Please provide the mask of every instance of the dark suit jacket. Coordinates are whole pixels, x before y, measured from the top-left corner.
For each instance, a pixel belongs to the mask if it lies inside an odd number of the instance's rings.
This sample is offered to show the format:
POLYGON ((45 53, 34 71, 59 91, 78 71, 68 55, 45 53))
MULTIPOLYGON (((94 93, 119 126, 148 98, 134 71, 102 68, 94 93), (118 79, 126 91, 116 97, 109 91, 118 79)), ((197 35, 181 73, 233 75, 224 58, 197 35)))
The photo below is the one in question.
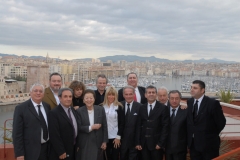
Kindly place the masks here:
POLYGON ((136 138, 137 122, 139 114, 139 111, 141 104, 137 102, 133 102, 129 117, 127 121, 126 120, 125 106, 126 102, 124 101, 121 102, 124 107, 123 109, 124 113, 124 119, 125 121, 122 135, 121 140, 121 147, 126 148, 132 148, 136 146, 137 145, 136 138))
POLYGON ((118 130, 117 135, 122 136, 124 127, 124 122, 125 124, 124 117, 124 111, 122 106, 118 106, 118 110, 116 110, 118 115, 118 130))
MULTIPOLYGON (((103 142, 108 142, 108 134, 106 116, 105 111, 103 107, 95 105, 94 108, 94 123, 102 124, 100 129, 91 131, 91 132, 95 132, 96 139, 97 139, 96 143, 99 148, 100 148, 103 142)), ((77 108, 77 113, 79 116, 79 123, 80 127, 79 128, 79 133, 78 140, 80 148, 78 149, 84 148, 89 138, 89 128, 90 124, 89 119, 87 108, 88 107, 84 106, 78 109, 77 108)))
POLYGON ((149 150, 154 150, 156 146, 157 145, 161 147, 161 148, 165 148, 168 134, 169 132, 170 114, 167 106, 163 105, 157 101, 156 102, 155 106, 149 117, 148 116, 148 112, 147 107, 148 103, 145 104, 140 107, 139 114, 139 118, 137 126, 137 144, 142 146, 143 147, 146 145, 149 150))
MULTIPOLYGON (((138 86, 138 88, 141 98, 141 104, 143 104, 147 103, 147 99, 145 97, 145 88, 140 86, 138 86)), ((118 91, 118 101, 120 102, 125 100, 123 96, 123 88, 119 90, 118 91)))
MULTIPOLYGON (((75 154, 75 150, 74 141, 73 142, 74 137, 73 126, 68 116, 62 107, 60 103, 58 106, 49 112, 49 126, 50 146, 50 159, 52 160, 59 159, 59 156, 65 153, 70 156, 65 159, 71 160, 74 158, 75 154)), ((78 122, 77 116, 76 113, 72 107, 72 112, 74 115, 77 122, 78 122)), ((79 124, 78 127, 79 129, 79 124)))
POLYGON ((219 101, 210 98, 206 96, 204 96, 204 97, 200 105, 200 106, 197 117, 196 118, 194 122, 193 117, 193 108, 194 98, 192 98, 187 101, 188 109, 187 123, 188 135, 188 145, 189 149, 192 143, 193 135, 194 133, 194 139, 195 149, 200 152, 208 151, 210 149, 214 149, 212 148, 218 149, 220 146, 220 139, 219 135, 225 126, 226 122, 226 120, 223 114, 222 108, 219 102, 219 101))
POLYGON ((170 103, 168 99, 167 106, 168 107, 170 107, 170 103))
MULTIPOLYGON (((17 157, 22 156, 26 157, 25 158, 25 160, 29 160, 38 159, 39 155, 40 155, 41 145, 41 126, 39 117, 36 110, 33 105, 31 99, 28 100, 16 106, 14 113, 13 124, 13 129, 12 133, 15 156, 17 157)), ((47 117, 50 110, 50 106, 42 101, 47 117)))
POLYGON ((46 87, 48 88, 45 88, 43 101, 49 104, 51 108, 52 109, 56 107, 58 105, 52 92, 50 88, 51 87, 46 87))
MULTIPOLYGON (((169 154, 175 154, 181 152, 187 152, 187 109, 183 109, 179 108, 182 106, 179 106, 176 116, 174 119, 175 120, 171 123, 170 124, 170 131, 168 137, 167 145, 166 146, 166 152, 169 154)), ((170 107, 168 107, 169 109, 170 112, 170 107)))

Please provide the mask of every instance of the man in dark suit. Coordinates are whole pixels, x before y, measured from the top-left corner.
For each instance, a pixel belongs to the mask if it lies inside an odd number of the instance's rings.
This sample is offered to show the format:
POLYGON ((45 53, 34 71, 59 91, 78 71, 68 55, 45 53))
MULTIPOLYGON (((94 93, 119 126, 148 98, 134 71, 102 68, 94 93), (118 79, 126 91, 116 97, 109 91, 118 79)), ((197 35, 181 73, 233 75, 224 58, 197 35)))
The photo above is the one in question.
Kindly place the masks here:
POLYGON ((209 160, 219 156, 220 140, 219 134, 223 129, 225 127, 226 121, 219 101, 210 98, 204 95, 205 91, 205 83, 200 80, 196 80, 192 82, 190 94, 191 93, 192 98, 187 101, 188 109, 187 123, 188 137, 188 146, 190 150, 190 155, 192 160, 209 160))
POLYGON ((166 143, 167 138, 169 130, 169 109, 164 105, 156 101, 157 94, 157 90, 156 87, 152 86, 147 86, 145 95, 147 99, 148 103, 145 104, 140 107, 139 112, 139 118, 137 126, 137 130, 136 134, 137 140, 137 144, 136 148, 139 150, 142 150, 142 159, 145 160, 162 160, 163 156, 163 149, 165 149, 166 143))
POLYGON ((158 87, 157 98, 158 96, 158 101, 163 104, 169 107, 170 105, 168 99, 168 91, 166 87, 162 86, 159 88, 158 87))
MULTIPOLYGON (((148 103, 147 102, 147 100, 145 96, 145 88, 140 86, 138 86, 138 78, 136 73, 132 72, 130 72, 127 76, 127 81, 128 85, 129 85, 135 88, 135 92, 134 101, 138 102, 142 104, 148 103)), ((123 88, 118 91, 118 100, 119 102, 124 101, 123 92, 123 88)))
POLYGON ((95 93, 96 98, 94 103, 95 105, 99 105, 99 104, 103 103, 105 95, 106 89, 106 88, 108 81, 107 77, 103 74, 99 74, 97 77, 96 82, 97 90, 94 91, 95 93))
POLYGON ((166 160, 186 160, 187 146, 187 109, 182 109, 180 108, 181 96, 182 98, 181 93, 177 90, 173 90, 169 92, 169 99, 170 107, 169 105, 170 117, 170 130, 166 147, 166 160))
POLYGON ((120 153, 121 160, 135 160, 137 159, 138 151, 135 147, 136 145, 136 126, 138 118, 139 113, 139 109, 141 105, 140 103, 134 101, 134 99, 135 89, 131 86, 127 86, 123 88, 123 96, 125 99, 126 100, 121 102, 124 107, 125 123, 124 128, 121 139, 121 155, 120 153))
POLYGON ((30 91, 30 97, 32 98, 16 106, 14 113, 13 124, 13 130, 12 134, 15 156, 18 160, 48 160, 48 142, 49 138, 48 133, 48 114, 50 110, 50 106, 42 101, 44 93, 44 86, 36 83, 31 86, 30 91))
POLYGON ((78 132, 77 116, 75 111, 74 111, 73 107, 70 106, 72 102, 73 91, 69 88, 61 88, 58 93, 60 104, 49 113, 49 125, 50 147, 50 160, 61 159, 74 160, 75 158, 76 150, 77 146, 76 143, 76 139, 78 132))
POLYGON ((49 87, 48 87, 45 89, 43 101, 49 104, 51 108, 52 109, 56 107, 60 102, 58 96, 58 92, 62 85, 62 78, 60 74, 55 72, 51 74, 49 80, 49 87))

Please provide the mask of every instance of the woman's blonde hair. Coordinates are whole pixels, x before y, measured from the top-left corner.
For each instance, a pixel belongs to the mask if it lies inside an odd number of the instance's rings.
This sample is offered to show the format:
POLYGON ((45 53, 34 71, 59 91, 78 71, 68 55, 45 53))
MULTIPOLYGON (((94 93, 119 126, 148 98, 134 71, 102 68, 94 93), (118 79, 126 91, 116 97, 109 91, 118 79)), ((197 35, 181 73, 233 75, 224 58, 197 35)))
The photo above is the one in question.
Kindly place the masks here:
POLYGON ((108 95, 114 95, 115 99, 113 103, 114 106, 119 106, 124 107, 122 105, 118 100, 118 94, 115 88, 111 86, 109 87, 108 87, 105 93, 104 100, 102 104, 104 105, 108 105, 108 98, 107 100, 108 95))

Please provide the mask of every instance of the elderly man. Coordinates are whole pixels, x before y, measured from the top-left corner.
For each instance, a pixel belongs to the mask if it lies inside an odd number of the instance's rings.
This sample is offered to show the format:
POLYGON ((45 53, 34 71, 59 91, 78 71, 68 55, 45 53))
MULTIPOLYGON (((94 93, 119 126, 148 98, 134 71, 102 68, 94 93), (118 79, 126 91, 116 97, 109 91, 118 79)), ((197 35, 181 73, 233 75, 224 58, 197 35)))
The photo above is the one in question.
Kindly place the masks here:
POLYGON ((49 138, 48 127, 48 114, 50 110, 50 106, 46 103, 42 101, 44 94, 44 86, 40 84, 36 83, 31 86, 30 91, 30 99, 16 106, 14 113, 13 124, 13 134, 12 132, 13 140, 14 150, 17 160, 48 160, 48 142, 49 138))
POLYGON ((168 96, 168 91, 166 87, 162 86, 159 88, 158 89, 157 95, 159 102, 169 107, 168 96))
POLYGON ((75 159, 76 149, 76 139, 78 132, 77 116, 75 111, 74 111, 73 107, 70 106, 72 102, 73 91, 69 88, 61 88, 58 93, 60 103, 57 107, 50 111, 49 116, 49 125, 50 147, 50 156, 49 156, 51 160, 60 159, 64 159, 73 160, 75 159))
POLYGON ((106 89, 105 91, 108 81, 107 77, 103 74, 99 74, 97 77, 96 82, 97 90, 94 91, 96 96, 96 98, 94 104, 97 105, 101 104, 104 100, 105 93, 106 89))
MULTIPOLYGON (((135 88, 135 90, 134 101, 138 102, 142 104, 148 103, 147 102, 147 100, 145 96, 145 88, 140 86, 138 86, 138 78, 136 73, 132 72, 130 72, 127 76, 127 81, 128 85, 129 85, 135 88)), ((118 101, 120 102, 124 100, 123 93, 123 89, 120 89, 118 92, 118 101)))
POLYGON ((58 92, 62 85, 62 78, 60 74, 55 72, 51 74, 49 80, 49 88, 48 86, 45 90, 43 101, 49 104, 51 108, 52 109, 56 107, 60 102, 58 96, 58 92))
POLYGON ((222 108, 218 100, 212 99, 205 95, 205 83, 200 80, 196 80, 192 82, 190 94, 191 93, 192 98, 187 101, 188 109, 187 123, 188 137, 187 135, 188 142, 188 146, 190 150, 190 156, 192 160, 209 160, 219 156, 220 140, 219 134, 223 129, 225 127, 226 121, 225 117, 223 113, 222 108))
POLYGON ((166 160, 186 160, 187 146, 187 109, 181 109, 180 107, 181 97, 182 99, 181 93, 177 90, 173 90, 169 92, 169 100, 170 106, 168 107, 170 112, 170 131, 168 135, 168 139, 166 147, 166 160))
POLYGON ((135 141, 136 135, 136 127, 139 113, 139 109, 141 105, 140 103, 134 101, 134 99, 135 89, 131 86, 125 86, 123 89, 123 96, 125 99, 126 100, 121 102, 124 107, 125 117, 125 123, 124 128, 121 139, 121 152, 120 156, 121 160, 136 160, 138 155, 138 152, 136 148, 135 150, 136 143, 136 139, 135 141))

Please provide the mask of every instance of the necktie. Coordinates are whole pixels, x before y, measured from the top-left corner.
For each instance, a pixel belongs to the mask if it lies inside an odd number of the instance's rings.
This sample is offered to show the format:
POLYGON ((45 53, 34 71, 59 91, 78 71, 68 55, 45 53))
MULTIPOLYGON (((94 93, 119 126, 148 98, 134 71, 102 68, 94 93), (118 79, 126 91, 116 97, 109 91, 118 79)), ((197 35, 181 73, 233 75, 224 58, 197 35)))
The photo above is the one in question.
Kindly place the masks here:
POLYGON ((40 120, 41 127, 43 131, 43 138, 46 142, 48 138, 48 130, 45 119, 44 118, 40 108, 41 106, 42 105, 37 105, 38 107, 38 112, 40 120))
POLYGON ((172 109, 172 114, 170 118, 172 124, 173 120, 174 122, 175 114, 175 110, 177 109, 172 109))
POLYGON ((130 113, 130 104, 128 102, 127 106, 128 106, 126 114, 126 121, 127 123, 130 113))
POLYGON ((151 115, 152 109, 152 105, 148 105, 150 106, 149 117, 151 115))
POLYGON ((73 127, 73 131, 74 135, 73 140, 75 145, 75 129, 73 123, 72 117, 70 112, 71 110, 70 106, 68 109, 68 116, 73 127))
POLYGON ((197 99, 194 105, 194 106, 193 110, 194 108, 193 113, 193 118, 195 119, 197 117, 198 111, 198 101, 197 99))

